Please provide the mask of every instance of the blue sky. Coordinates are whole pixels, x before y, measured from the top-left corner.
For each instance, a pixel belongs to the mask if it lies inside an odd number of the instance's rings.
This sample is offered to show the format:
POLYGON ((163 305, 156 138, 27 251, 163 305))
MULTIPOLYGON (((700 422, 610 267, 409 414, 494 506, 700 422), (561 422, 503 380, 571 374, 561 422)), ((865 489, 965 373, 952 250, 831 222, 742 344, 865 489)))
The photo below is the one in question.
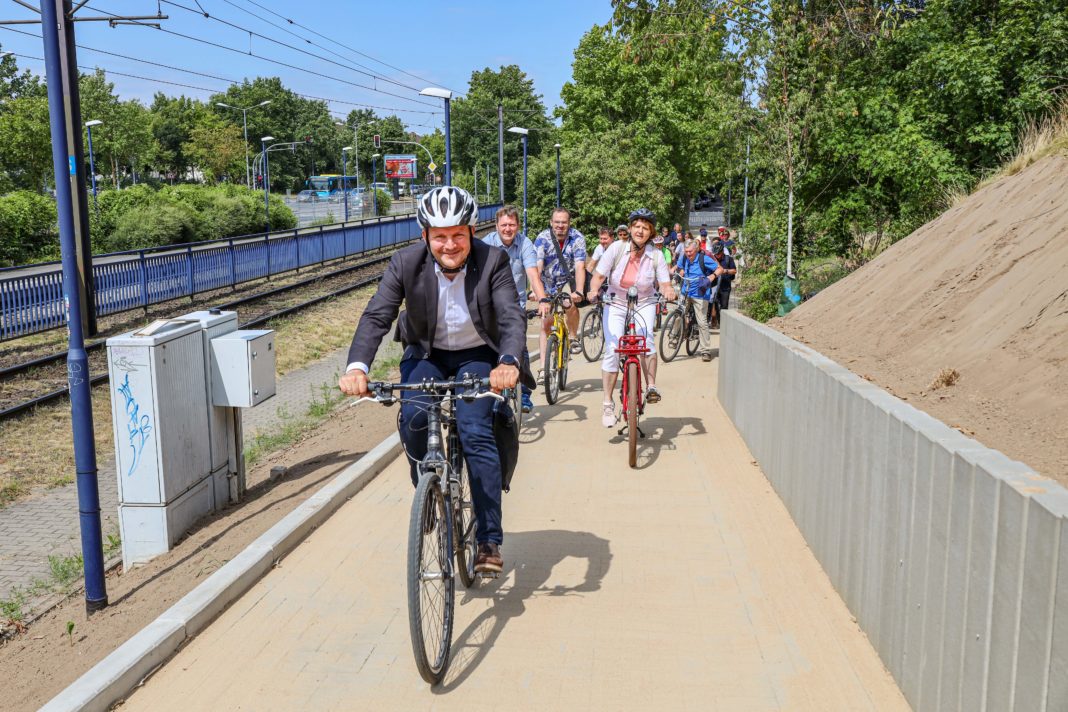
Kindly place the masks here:
MULTIPOLYGON (((472 70, 516 63, 531 77, 549 109, 558 104, 561 86, 570 78, 573 52, 581 36, 593 25, 606 23, 611 14, 610 0, 552 0, 522 3, 482 1, 463 2, 412 0, 402 3, 377 1, 285 2, 278 0, 176 0, 162 3, 164 29, 246 52, 251 48, 249 34, 183 9, 200 7, 214 17, 322 56, 331 56, 338 64, 308 56, 258 37, 251 37, 252 52, 325 75, 313 75, 145 27, 125 26, 110 28, 106 22, 77 23, 78 44, 219 77, 197 76, 79 48, 79 65, 143 76, 149 80, 110 75, 120 96, 150 101, 155 91, 206 99, 210 92, 151 81, 161 79, 215 91, 226 89, 227 81, 262 75, 279 76, 288 87, 301 93, 337 100, 330 108, 343 114, 356 107, 341 102, 358 102, 407 111, 375 110, 380 114, 396 113, 417 131, 442 123, 439 114, 414 113, 440 107, 440 101, 418 96, 413 90, 363 75, 353 69, 357 62, 380 76, 418 89, 433 83, 463 94, 472 70), (371 85, 416 101, 356 87, 352 83, 371 85), (397 70, 331 43, 331 39, 392 66, 397 70), (309 29, 291 25, 282 18, 290 19, 309 29)), ((150 15, 156 12, 156 0, 91 0, 78 16, 107 14, 150 15)), ((0 29, 0 43, 5 51, 43 57, 39 26, 21 25, 13 29, 36 34, 35 38, 0 29)), ((4 3, 3 19, 27 19, 32 13, 12 3, 4 3)), ((17 57, 20 66, 43 74, 43 62, 17 57)))

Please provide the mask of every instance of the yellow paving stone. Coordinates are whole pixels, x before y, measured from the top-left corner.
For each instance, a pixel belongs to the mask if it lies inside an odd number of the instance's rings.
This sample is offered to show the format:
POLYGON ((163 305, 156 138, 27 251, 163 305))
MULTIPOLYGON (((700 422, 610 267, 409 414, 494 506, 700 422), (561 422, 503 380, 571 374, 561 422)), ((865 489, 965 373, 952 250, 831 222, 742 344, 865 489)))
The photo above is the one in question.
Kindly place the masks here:
POLYGON ((715 398, 716 365, 685 358, 660 367, 659 387, 664 397, 643 422, 649 437, 640 443, 639 470, 628 469, 623 439, 599 424, 599 364, 571 363, 572 387, 553 408, 540 403, 524 429, 520 468, 504 504, 506 574, 466 592, 458 583, 451 669, 443 685, 432 690, 417 676, 410 647, 405 594, 405 552, 411 488, 405 463, 396 461, 132 695, 123 710, 449 710, 532 709, 649 710, 908 710, 907 703, 828 581, 715 398))

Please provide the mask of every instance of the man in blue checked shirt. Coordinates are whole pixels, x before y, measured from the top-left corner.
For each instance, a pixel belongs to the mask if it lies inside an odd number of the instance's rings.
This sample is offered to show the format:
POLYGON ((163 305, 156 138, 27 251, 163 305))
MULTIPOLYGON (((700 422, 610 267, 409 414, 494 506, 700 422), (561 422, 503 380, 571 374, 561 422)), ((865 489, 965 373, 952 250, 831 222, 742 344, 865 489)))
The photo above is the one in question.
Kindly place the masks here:
MULTIPOLYGON (((496 212, 496 230, 482 239, 486 244, 503 249, 508 256, 511 270, 518 292, 518 301, 521 308, 525 310, 529 283, 529 287, 539 301, 538 312, 543 316, 548 313, 548 303, 544 301, 546 294, 539 274, 537 254, 533 244, 519 230, 518 211, 514 206, 504 205, 496 212)), ((522 386, 522 409, 524 413, 532 412, 531 388, 522 386)), ((529 353, 524 349, 523 360, 529 363, 529 353)))
MULTIPOLYGON (((540 275, 546 290, 550 295, 562 290, 570 291, 572 304, 566 311, 566 321, 569 332, 573 337, 578 334, 579 320, 578 305, 581 301, 586 282, 585 266, 587 255, 584 236, 578 231, 570 227, 570 213, 566 208, 558 207, 551 213, 550 228, 541 232, 534 241, 540 275), (563 256, 563 263, 558 257, 563 256)), ((552 322, 551 315, 546 312, 542 319, 542 329, 539 337, 540 353, 545 354, 547 338, 552 322)), ((571 353, 579 353, 581 349, 578 339, 572 338, 571 353)))

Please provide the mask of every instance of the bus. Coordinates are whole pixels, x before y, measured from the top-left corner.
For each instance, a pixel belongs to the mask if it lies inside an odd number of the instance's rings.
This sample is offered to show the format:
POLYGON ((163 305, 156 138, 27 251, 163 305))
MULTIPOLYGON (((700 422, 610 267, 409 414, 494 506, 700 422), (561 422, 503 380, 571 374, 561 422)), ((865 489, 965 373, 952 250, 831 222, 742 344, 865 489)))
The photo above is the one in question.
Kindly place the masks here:
MULTIPOLYGON (((323 175, 311 176, 306 183, 319 201, 326 201, 335 195, 339 195, 338 191, 342 189, 343 176, 339 174, 327 174, 323 175)), ((347 184, 350 189, 355 186, 355 176, 347 176, 347 184)))

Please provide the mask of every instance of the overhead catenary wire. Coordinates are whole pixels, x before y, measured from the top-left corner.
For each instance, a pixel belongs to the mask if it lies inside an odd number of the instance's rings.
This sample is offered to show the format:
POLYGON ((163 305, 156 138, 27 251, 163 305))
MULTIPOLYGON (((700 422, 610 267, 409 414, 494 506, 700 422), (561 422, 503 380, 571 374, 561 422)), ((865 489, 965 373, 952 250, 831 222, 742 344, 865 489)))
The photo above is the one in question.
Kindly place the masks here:
POLYGON ((342 48, 397 71, 431 85, 442 86, 424 78, 390 64, 368 54, 337 41, 312 29, 278 13, 270 8, 264 6, 254 0, 244 0, 249 4, 257 7, 281 19, 290 24, 305 30, 317 36, 342 48))
POLYGON ((215 15, 202 12, 174 0, 162 0, 162 2, 173 7, 178 8, 232 28, 239 31, 308 56, 363 75, 378 81, 389 83, 418 93, 419 88, 395 80, 364 69, 357 68, 340 62, 330 57, 326 57, 239 25, 215 15))
MULTIPOLYGON (((412 98, 324 73, 315 71, 253 52, 251 48, 247 51, 241 50, 208 40, 139 21, 132 21, 128 24, 145 27, 160 32, 244 56, 248 56, 314 76, 387 95, 422 105, 437 106, 433 103, 412 98)), ((95 11, 116 18, 120 16, 105 10, 90 6, 86 6, 95 11)))
MULTIPOLYGON (((205 78, 221 81, 233 86, 242 85, 241 81, 208 73, 127 55, 109 50, 105 50, 77 43, 77 48, 93 52, 103 54, 130 61, 205 78)), ((385 106, 306 94, 294 91, 294 95, 307 99, 386 111, 419 114, 436 115, 444 114, 443 110, 420 110, 385 106)), ((226 90, 206 88, 153 77, 145 77, 126 73, 105 67, 98 67, 108 73, 127 77, 168 84, 213 93, 222 93, 226 90)), ((0 29, 39 39, 40 35, 6 26, 0 26, 0 29)), ((39 57, 14 53, 17 56, 38 61, 44 61, 39 57)), ((80 69, 93 70, 97 68, 79 64, 80 69)))

